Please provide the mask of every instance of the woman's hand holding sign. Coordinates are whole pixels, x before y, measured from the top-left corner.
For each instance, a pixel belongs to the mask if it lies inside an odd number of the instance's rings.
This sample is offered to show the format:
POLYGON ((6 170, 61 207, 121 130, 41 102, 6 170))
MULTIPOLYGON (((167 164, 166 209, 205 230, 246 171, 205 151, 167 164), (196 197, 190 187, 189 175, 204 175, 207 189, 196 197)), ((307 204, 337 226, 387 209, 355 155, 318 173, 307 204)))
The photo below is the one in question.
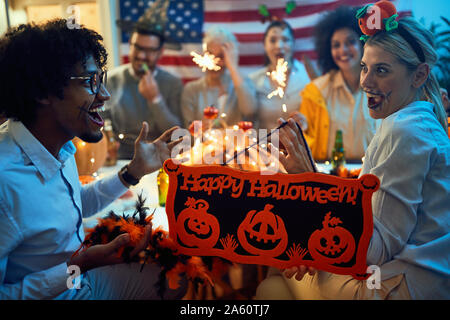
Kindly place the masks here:
MULTIPOLYGON (((300 130, 293 118, 289 118, 286 125, 280 128, 279 136, 279 140, 284 146, 288 154, 286 155, 271 144, 270 147, 272 153, 278 152, 280 161, 288 173, 295 173, 314 172, 314 168, 309 156, 310 152, 308 147, 302 138, 300 130)), ((286 121, 281 118, 277 121, 281 125, 286 121)))

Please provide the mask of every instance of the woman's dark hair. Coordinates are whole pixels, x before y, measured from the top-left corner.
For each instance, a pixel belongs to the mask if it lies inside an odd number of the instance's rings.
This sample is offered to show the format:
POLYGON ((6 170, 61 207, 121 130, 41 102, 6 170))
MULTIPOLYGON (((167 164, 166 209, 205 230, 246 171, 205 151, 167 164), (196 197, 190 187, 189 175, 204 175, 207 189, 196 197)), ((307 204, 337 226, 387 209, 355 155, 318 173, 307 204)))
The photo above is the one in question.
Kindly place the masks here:
MULTIPOLYGON (((265 43, 268 33, 272 28, 277 27, 281 28, 282 30, 287 29, 288 29, 293 41, 295 41, 295 39, 294 32, 292 28, 286 21, 282 20, 273 20, 266 29, 264 35, 263 39, 263 43, 265 43)), ((264 65, 266 66, 270 64, 270 60, 266 53, 264 55, 264 65)))
POLYGON ((346 28, 355 31, 358 36, 362 35, 356 17, 356 13, 358 8, 345 6, 341 6, 336 9, 325 14, 319 21, 315 27, 313 33, 315 46, 315 50, 318 55, 318 63, 322 72, 326 73, 333 69, 339 69, 332 58, 331 51, 331 39, 336 30, 346 28))
POLYGON ((85 64, 88 57, 92 55, 99 68, 104 68, 107 60, 107 52, 101 43, 103 39, 98 33, 83 26, 72 28, 65 19, 55 19, 39 25, 33 23, 20 25, 9 30, 0 38, 0 113, 9 118, 31 124, 35 119, 37 110, 40 106, 38 100, 46 98, 50 95, 63 99, 63 88, 68 85, 69 79, 73 75, 77 63, 85 64))

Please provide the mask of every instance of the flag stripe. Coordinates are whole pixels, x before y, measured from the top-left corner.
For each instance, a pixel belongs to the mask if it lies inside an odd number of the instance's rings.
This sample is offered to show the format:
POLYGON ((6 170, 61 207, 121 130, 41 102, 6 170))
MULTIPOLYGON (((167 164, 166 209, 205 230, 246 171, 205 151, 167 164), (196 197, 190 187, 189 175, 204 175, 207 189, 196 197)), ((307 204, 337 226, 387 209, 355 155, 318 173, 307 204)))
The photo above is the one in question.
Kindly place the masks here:
MULTIPOLYGON (((167 55, 160 58, 159 63, 163 65, 179 65, 192 66, 196 66, 192 59, 192 56, 167 56, 167 55)), ((243 66, 256 65, 264 65, 264 56, 259 54, 254 55, 241 55, 239 59, 239 65, 243 66)), ((295 52, 294 57, 297 59, 301 60, 302 56, 305 55, 314 59, 316 59, 316 54, 314 50, 307 51, 299 51, 295 52)))
MULTIPOLYGON (((222 11, 215 11, 205 12, 205 20, 211 23, 216 23, 231 22, 235 23, 242 22, 257 22, 266 21, 265 17, 258 12, 256 7, 250 10, 234 11, 230 15, 230 12, 222 11)), ((304 17, 305 16, 328 10, 333 7, 338 3, 336 2, 332 3, 317 4, 298 6, 288 15, 285 10, 285 8, 274 8, 270 10, 271 17, 276 17, 280 19, 304 17)))
MULTIPOLYGON (((264 62, 264 51, 263 38, 265 30, 270 22, 259 13, 259 5, 265 5, 271 16, 286 20, 293 28, 295 40, 294 49, 294 57, 300 61, 305 54, 315 62, 317 55, 314 49, 314 40, 312 36, 315 26, 324 12, 334 9, 341 5, 360 6, 375 2, 374 0, 308 0, 296 1, 296 6, 290 14, 286 13, 287 0, 189 0, 179 0, 171 2, 168 15, 171 21, 182 21, 187 24, 177 26, 187 32, 190 22, 194 26, 201 22, 203 28, 194 41, 182 43, 182 49, 178 51, 166 49, 158 63, 165 69, 181 77, 184 82, 194 80, 202 75, 201 71, 192 60, 191 51, 202 53, 201 37, 203 32, 213 25, 220 26, 232 32, 237 38, 239 45, 239 63, 241 72, 246 75, 261 68, 264 62), (203 16, 189 16, 189 8, 194 8, 193 3, 198 3, 197 8, 203 8, 203 16)), ((138 6, 142 6, 141 2, 148 6, 147 1, 137 1, 119 0, 126 12, 120 13, 122 19, 132 16, 138 6)), ((401 17, 407 15, 411 15, 411 0, 393 0, 401 17)), ((129 44, 125 39, 120 48, 123 63, 128 62, 129 44)))

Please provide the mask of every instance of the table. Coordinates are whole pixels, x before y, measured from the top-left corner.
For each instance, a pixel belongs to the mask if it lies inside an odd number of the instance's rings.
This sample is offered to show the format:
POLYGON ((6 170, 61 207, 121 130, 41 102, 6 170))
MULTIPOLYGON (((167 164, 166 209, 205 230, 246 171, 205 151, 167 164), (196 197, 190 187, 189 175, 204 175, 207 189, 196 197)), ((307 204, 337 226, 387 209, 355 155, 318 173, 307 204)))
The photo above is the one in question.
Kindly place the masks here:
MULTIPOLYGON (((328 174, 330 172, 331 168, 331 163, 328 161, 324 162, 317 162, 316 165, 317 168, 319 173, 324 173, 328 174)), ((362 166, 362 162, 347 162, 345 166, 348 170, 357 169, 361 168, 362 166)))
MULTIPOLYGON (((97 219, 106 216, 112 209, 117 215, 127 214, 131 214, 134 212, 138 194, 142 192, 142 196, 146 199, 145 204, 149 209, 147 214, 151 214, 154 210, 153 223, 153 227, 162 226, 164 230, 168 231, 169 229, 167 216, 164 207, 159 206, 157 180, 158 171, 156 171, 143 177, 136 186, 131 186, 130 189, 134 196, 127 198, 119 198, 102 210, 93 216, 83 219, 83 224, 85 228, 93 228, 97 223, 97 219)), ((125 165, 130 162, 127 160, 118 160, 117 164, 114 166, 100 168, 96 174, 96 178, 100 179, 111 174, 116 174, 125 165)))

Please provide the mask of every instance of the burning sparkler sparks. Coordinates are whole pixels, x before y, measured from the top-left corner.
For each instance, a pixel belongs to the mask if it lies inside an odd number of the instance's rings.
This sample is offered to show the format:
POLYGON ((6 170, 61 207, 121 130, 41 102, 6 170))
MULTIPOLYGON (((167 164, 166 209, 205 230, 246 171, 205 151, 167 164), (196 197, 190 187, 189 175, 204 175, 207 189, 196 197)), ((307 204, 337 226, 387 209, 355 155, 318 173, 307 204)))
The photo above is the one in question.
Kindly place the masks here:
POLYGON ((217 71, 221 69, 222 68, 216 64, 220 62, 220 58, 215 57, 212 53, 206 52, 202 55, 197 54, 197 53, 193 51, 190 53, 192 57, 193 55, 193 60, 198 66, 202 68, 202 72, 204 72, 207 70, 217 71))
POLYGON ((276 89, 267 95, 268 100, 269 99, 276 95, 277 95, 281 98, 283 98, 284 94, 284 89, 286 86, 286 82, 287 78, 286 74, 288 69, 287 65, 289 63, 282 58, 280 58, 279 60, 278 58, 276 69, 270 72, 267 72, 267 74, 270 78, 273 81, 278 85, 277 89, 276 89))

